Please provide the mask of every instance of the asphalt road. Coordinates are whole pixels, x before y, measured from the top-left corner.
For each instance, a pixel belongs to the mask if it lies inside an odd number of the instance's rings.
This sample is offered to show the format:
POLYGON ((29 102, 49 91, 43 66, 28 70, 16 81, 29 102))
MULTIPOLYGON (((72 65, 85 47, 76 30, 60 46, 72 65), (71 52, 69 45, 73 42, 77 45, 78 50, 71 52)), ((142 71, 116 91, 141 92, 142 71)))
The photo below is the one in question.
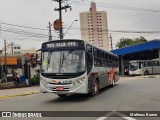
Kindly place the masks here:
MULTIPOLYGON (((109 120, 159 120, 160 118, 154 117, 134 117, 124 118, 124 117, 122 113, 119 111, 160 111, 160 79, 158 78, 150 78, 138 79, 134 78, 136 79, 131 79, 119 80, 116 85, 116 86, 112 88, 108 87, 104 89, 101 90, 99 95, 94 97, 90 97, 86 95, 76 95, 68 96, 65 98, 59 98, 57 95, 53 94, 42 94, 40 93, 38 94, 21 97, 10 98, 8 99, 0 100, 0 111, 111 111, 115 112, 116 116, 123 116, 123 117, 108 117, 107 115, 100 117, 64 117, 42 118, 33 118, 31 119, 42 120, 46 119, 55 120, 109 120)), ((21 118, 15 118, 15 120, 18 119, 23 119, 21 118)), ((2 118, 8 120, 9 118, 2 118)), ((27 118, 22 118, 25 119, 29 119, 27 118)))

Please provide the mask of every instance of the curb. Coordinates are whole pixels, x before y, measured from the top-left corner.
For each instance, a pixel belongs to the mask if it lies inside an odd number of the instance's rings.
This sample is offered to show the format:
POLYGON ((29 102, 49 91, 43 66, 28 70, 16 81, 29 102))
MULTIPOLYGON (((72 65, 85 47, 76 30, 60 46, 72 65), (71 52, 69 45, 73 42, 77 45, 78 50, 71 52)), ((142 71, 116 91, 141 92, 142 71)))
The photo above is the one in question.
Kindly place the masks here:
POLYGON ((149 75, 151 76, 135 76, 135 78, 160 78, 160 76, 159 75, 155 76, 153 75, 149 75))
POLYGON ((0 96, 0 99, 8 98, 12 97, 21 96, 25 96, 33 94, 37 94, 41 92, 27 92, 29 93, 16 94, 7 95, 3 96, 0 96))

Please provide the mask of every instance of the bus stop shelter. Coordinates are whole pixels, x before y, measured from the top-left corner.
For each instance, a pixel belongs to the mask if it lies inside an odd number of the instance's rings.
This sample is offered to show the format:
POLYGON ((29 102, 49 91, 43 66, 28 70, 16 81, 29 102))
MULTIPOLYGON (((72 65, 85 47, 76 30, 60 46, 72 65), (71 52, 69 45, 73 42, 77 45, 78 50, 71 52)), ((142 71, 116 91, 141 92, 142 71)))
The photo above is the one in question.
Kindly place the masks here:
POLYGON ((124 73, 124 68, 129 66, 129 61, 134 60, 144 60, 159 59, 160 62, 160 39, 157 40, 153 40, 139 44, 123 48, 119 49, 112 50, 111 52, 113 52, 113 53, 118 55, 120 59, 119 62, 120 72, 123 77, 124 73))

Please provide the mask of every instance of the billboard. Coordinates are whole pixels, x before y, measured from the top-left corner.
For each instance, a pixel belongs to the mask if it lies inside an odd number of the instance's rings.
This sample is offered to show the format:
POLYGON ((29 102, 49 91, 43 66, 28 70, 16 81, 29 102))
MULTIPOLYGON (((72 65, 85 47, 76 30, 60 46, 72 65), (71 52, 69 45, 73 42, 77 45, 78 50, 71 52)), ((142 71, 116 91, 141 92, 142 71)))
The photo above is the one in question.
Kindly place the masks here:
MULTIPOLYGON (((17 65, 17 58, 15 57, 7 57, 6 60, 6 65, 17 65)), ((5 65, 5 58, 3 57, 4 58, 0 58, 0 61, 1 65, 5 65)))

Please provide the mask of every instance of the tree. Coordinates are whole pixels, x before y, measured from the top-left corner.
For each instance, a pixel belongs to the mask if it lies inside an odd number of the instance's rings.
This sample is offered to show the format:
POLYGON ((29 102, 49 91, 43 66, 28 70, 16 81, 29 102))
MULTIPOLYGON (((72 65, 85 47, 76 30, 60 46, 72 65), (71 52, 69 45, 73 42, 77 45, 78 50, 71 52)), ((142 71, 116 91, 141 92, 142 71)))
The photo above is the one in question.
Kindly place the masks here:
POLYGON ((117 42, 116 47, 117 48, 121 48, 130 46, 138 44, 145 42, 147 42, 147 41, 144 37, 140 36, 141 37, 133 39, 127 38, 121 38, 119 42, 117 42))

